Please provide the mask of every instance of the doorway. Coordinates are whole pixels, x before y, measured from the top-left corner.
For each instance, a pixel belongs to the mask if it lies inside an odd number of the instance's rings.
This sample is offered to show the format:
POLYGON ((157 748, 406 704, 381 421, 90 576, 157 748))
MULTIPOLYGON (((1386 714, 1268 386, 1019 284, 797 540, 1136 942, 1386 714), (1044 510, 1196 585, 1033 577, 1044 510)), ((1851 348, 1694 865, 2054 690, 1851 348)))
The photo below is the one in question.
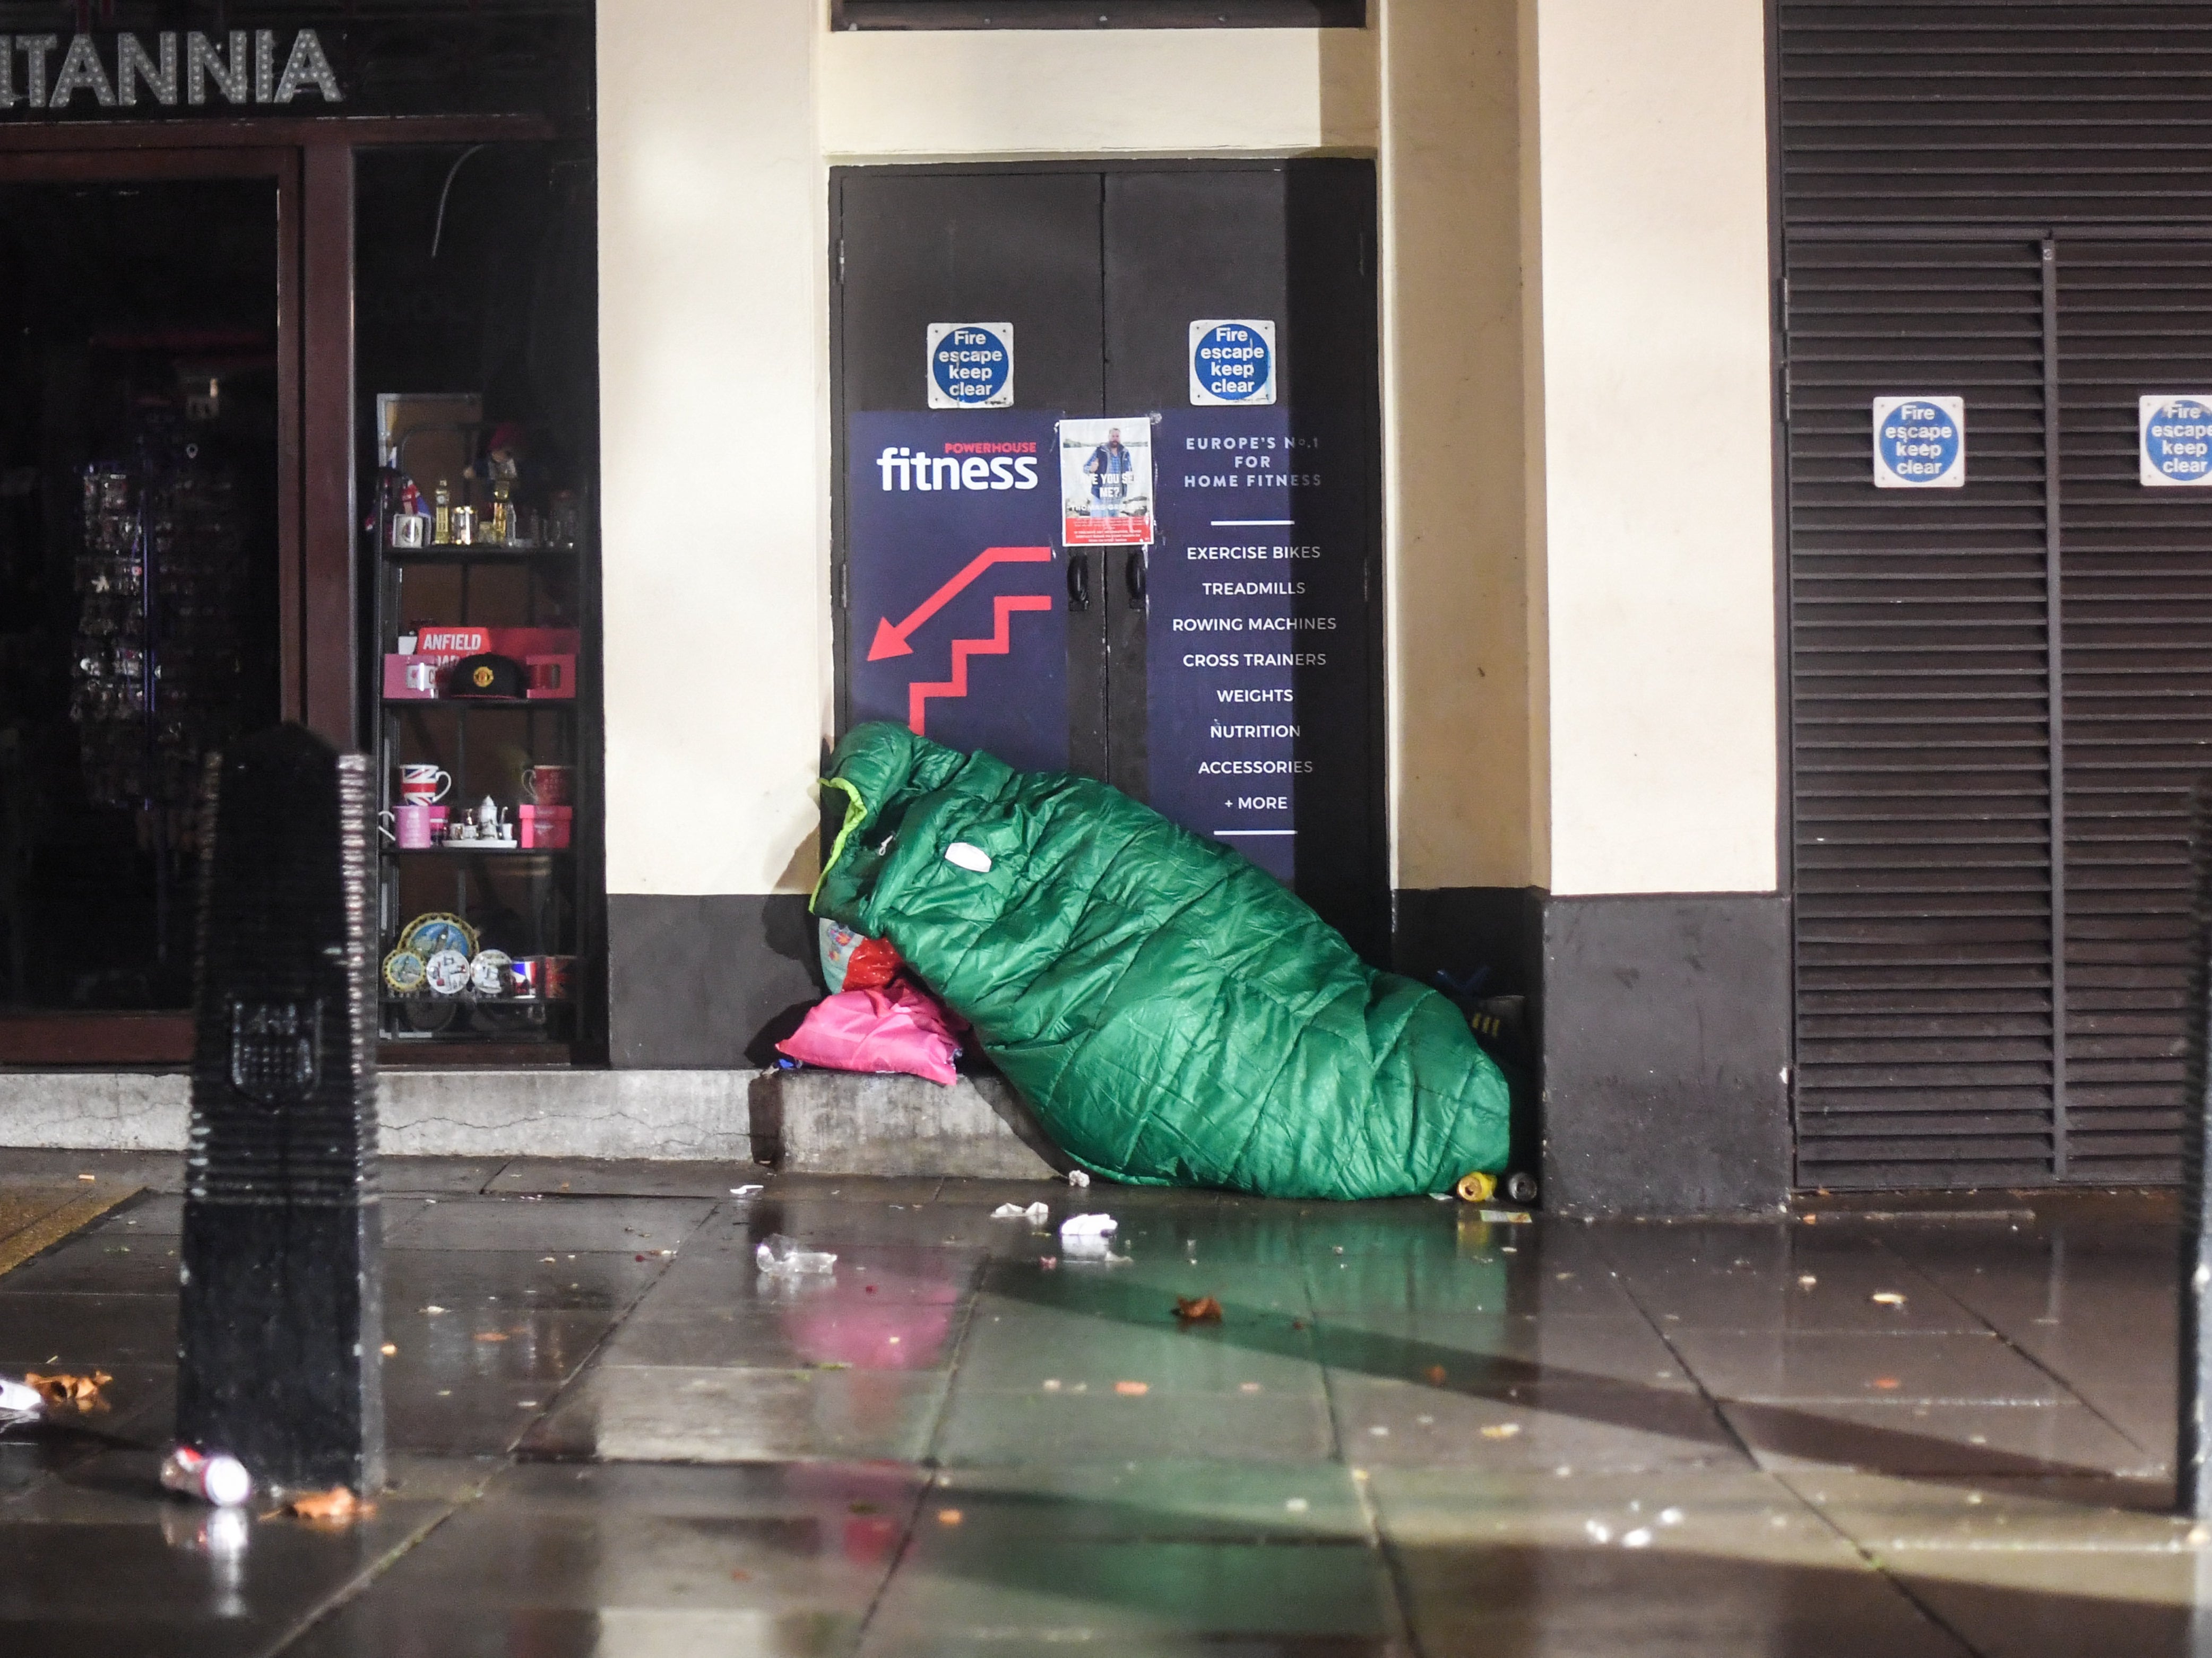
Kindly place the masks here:
POLYGON ((298 653, 288 610, 283 440, 297 388, 283 366, 289 335, 283 274, 287 169, 278 161, 207 155, 183 158, 12 158, 0 173, 0 380, 12 392, 0 409, 0 1017, 9 1035, 0 1057, 169 1058, 191 1000, 198 869, 195 808, 206 755, 286 714, 285 666, 298 653))
POLYGON ((1277 874, 1373 962, 1386 954, 1374 170, 1362 161, 854 168, 832 177, 839 728, 883 719, 1024 768, 1073 771, 1100 778, 1277 874))

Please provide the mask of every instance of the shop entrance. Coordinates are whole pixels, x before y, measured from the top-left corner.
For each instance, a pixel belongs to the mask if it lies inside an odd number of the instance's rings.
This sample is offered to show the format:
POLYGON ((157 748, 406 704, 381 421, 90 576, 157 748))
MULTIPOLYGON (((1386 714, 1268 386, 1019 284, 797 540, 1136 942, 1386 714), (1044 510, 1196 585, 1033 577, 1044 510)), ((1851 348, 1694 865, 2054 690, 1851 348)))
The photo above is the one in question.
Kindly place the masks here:
MULTIPOLYGON (((594 452, 588 147, 548 154, 555 128, 536 116, 485 116, 9 126, 0 136, 0 1066, 176 1065, 190 1059, 197 892, 196 796, 204 760, 233 738, 283 719, 300 721, 341 748, 374 748, 386 768, 434 759, 513 823, 518 788, 566 832, 556 847, 494 841, 511 880, 453 879, 425 909, 525 918, 484 948, 542 960, 562 1008, 514 1013, 532 1062, 572 1060, 598 1028, 588 1003, 597 864, 595 665, 576 665, 592 629, 589 457, 594 452), (556 705, 484 697, 467 762, 396 747, 386 681, 414 622, 551 629, 556 705), (466 386, 479 403, 449 482, 459 503, 499 526, 459 546, 386 533, 398 501, 376 411, 387 401, 455 394, 466 386), (398 555, 422 567, 401 600, 398 555)), ((388 1018, 389 1055, 428 1049, 426 1017, 388 1018)), ((387 878, 385 908, 395 914, 417 895, 387 878)), ((478 1040, 470 1057, 500 1060, 513 1045, 478 1040)))
POLYGON ((883 718, 1024 768, 1073 770, 1106 779, 1195 831, 1220 839, 1289 883, 1373 960, 1387 948, 1380 693, 1379 459, 1371 166, 1329 162, 841 170, 833 181, 841 727, 883 718))
POLYGON ((281 603, 287 567, 280 438, 296 386, 282 365, 290 331, 280 270, 288 169, 248 157, 201 155, 186 172, 166 158, 91 167, 65 158, 0 158, 0 1010, 14 1042, 66 1057, 84 1046, 153 1059, 172 1046, 191 997, 198 867, 195 806, 205 756, 288 712, 284 669, 299 659, 297 615, 281 603))

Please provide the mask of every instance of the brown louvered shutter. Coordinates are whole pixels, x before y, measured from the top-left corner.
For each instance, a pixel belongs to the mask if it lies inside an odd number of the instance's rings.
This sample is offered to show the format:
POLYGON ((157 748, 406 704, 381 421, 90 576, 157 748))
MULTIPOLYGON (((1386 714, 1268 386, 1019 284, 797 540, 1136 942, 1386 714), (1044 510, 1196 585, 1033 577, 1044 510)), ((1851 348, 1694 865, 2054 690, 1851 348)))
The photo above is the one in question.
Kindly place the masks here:
POLYGON ((2188 789, 2212 767, 2212 490, 2145 489, 2137 479, 2137 398, 2212 391, 2212 4, 1781 4, 1778 6, 1784 265, 1791 755, 1797 938, 1800 1180, 1855 1187, 2172 1180, 2178 1172, 2186 934, 2188 789), (1968 483, 1961 490, 1876 491, 1871 484, 1871 399, 1901 393, 1962 395, 1967 404, 1968 483))

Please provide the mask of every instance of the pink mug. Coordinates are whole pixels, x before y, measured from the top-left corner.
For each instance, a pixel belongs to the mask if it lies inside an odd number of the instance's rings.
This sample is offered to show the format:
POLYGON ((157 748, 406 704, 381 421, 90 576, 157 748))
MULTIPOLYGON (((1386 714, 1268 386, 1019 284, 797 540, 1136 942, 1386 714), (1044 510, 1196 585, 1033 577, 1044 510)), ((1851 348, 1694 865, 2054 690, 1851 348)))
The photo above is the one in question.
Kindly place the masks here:
POLYGON ((431 847, 430 820, 431 807, 418 802, 406 802, 398 806, 395 812, 397 844, 404 849, 424 849, 431 847))

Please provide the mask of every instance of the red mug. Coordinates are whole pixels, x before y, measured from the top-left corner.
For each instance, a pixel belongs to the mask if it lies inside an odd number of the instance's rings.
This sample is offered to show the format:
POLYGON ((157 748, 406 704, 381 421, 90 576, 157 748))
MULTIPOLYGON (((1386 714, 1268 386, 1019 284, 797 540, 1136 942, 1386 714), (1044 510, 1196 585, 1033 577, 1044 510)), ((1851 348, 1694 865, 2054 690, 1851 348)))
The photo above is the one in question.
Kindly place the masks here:
POLYGON ((526 768, 521 775, 525 793, 534 805, 561 805, 574 804, 574 767, 568 765, 541 764, 526 768))

